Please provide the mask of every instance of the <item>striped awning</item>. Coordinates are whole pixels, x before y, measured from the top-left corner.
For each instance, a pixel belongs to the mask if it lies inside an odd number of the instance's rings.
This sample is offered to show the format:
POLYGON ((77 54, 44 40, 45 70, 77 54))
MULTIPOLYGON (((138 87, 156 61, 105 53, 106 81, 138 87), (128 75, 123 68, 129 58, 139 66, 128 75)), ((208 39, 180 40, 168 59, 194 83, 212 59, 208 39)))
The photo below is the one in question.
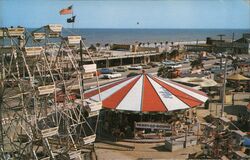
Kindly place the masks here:
MULTIPOLYGON (((104 85, 100 87, 100 95, 104 108, 111 109, 127 111, 144 112, 164 112, 192 108, 200 105, 204 103, 208 99, 205 93, 183 85, 177 83, 169 80, 162 79, 158 77, 154 77, 146 74, 144 74, 133 77, 126 78, 112 83, 104 85)), ((95 100, 99 100, 98 87, 93 89, 89 90, 84 94, 85 98, 90 98, 95 100)))

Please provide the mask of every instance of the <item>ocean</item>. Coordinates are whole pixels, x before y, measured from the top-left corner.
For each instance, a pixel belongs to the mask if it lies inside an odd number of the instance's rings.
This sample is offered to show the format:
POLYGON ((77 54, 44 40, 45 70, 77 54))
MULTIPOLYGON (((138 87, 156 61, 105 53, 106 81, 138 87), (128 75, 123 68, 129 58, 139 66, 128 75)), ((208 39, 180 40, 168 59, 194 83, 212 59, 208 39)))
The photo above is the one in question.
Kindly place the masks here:
POLYGON ((232 40, 233 34, 234 32, 234 39, 238 39, 241 38, 243 33, 250 33, 250 29, 63 29, 63 35, 69 35, 73 33, 77 35, 81 35, 82 37, 86 38, 86 44, 94 44, 99 43, 103 45, 107 43, 132 43, 139 42, 146 43, 148 42, 153 43, 157 42, 158 43, 163 42, 164 44, 167 40, 169 42, 176 41, 195 41, 197 40, 202 41, 206 40, 206 37, 210 37, 215 39, 219 39, 218 34, 222 34, 226 35, 222 38, 225 39, 232 40))
MULTIPOLYGON (((206 37, 210 37, 214 39, 219 39, 218 34, 224 34, 223 39, 232 40, 233 34, 234 33, 234 40, 241 38, 243 33, 250 33, 250 29, 77 29, 79 28, 71 29, 63 28, 62 34, 63 36, 72 35, 80 35, 87 40, 85 40, 85 44, 89 46, 89 45, 99 43, 103 46, 108 43, 109 44, 113 43, 130 44, 137 42, 140 43, 146 43, 150 42, 152 44, 156 42, 158 43, 163 42, 163 45, 167 40, 169 43, 174 42, 199 41, 205 41, 206 37)), ((11 43, 7 40, 3 41, 3 39, 0 39, 0 45, 11 43)), ((30 38, 27 45, 35 45, 30 38)), ((27 32, 32 32, 35 28, 29 28, 27 32)), ((49 42, 59 41, 55 39, 49 42)))

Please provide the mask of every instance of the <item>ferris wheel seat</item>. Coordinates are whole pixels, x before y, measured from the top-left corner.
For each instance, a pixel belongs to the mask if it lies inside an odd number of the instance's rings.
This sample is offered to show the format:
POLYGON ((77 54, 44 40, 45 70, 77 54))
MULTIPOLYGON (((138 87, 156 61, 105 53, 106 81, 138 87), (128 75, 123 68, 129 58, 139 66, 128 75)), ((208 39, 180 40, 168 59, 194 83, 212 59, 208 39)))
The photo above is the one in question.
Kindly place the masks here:
POLYGON ((50 24, 47 26, 49 30, 53 33, 58 33, 62 31, 62 25, 60 24, 50 24))
POLYGON ((88 114, 88 118, 92 117, 97 116, 99 115, 99 111, 92 111, 94 112, 89 112, 88 114))
POLYGON ((83 75, 83 79, 89 79, 94 77, 94 74, 92 73, 86 73, 83 75))
POLYGON ((49 33, 48 37, 51 38, 56 38, 60 37, 60 33, 49 33))
POLYGON ((97 68, 96 64, 86 64, 88 65, 83 65, 84 74, 85 73, 91 73, 96 72, 97 68))
POLYGON ((16 28, 9 28, 5 31, 4 29, 0 29, 0 37, 8 36, 13 37, 19 37, 24 35, 25 30, 26 29, 22 27, 18 27, 16 28))
POLYGON ((24 134, 19 134, 18 137, 19 142, 24 143, 28 143, 30 141, 30 137, 28 135, 24 134))
POLYGON ((81 36, 68 36, 67 39, 69 45, 75 45, 80 44, 81 38, 81 36))
POLYGON ((73 151, 68 153, 70 160, 73 159, 79 159, 80 156, 81 158, 81 150, 77 150, 79 151, 73 151))
POLYGON ((91 99, 87 99, 86 102, 86 106, 85 106, 87 111, 90 113, 91 112, 98 111, 102 109, 102 102, 100 101, 96 101, 91 99))
POLYGON ((41 55, 41 53, 43 50, 43 48, 41 47, 25 47, 24 49, 26 56, 37 56, 41 55))
POLYGON ((58 135, 58 127, 52 127, 54 128, 50 128, 41 130, 41 134, 43 138, 46 138, 51 136, 58 135))
POLYGON ((38 87, 39 95, 42 95, 54 93, 55 89, 55 86, 53 85, 45 85, 47 86, 42 86, 38 87))
POLYGON ((96 138, 96 134, 94 134, 83 138, 83 143, 85 144, 89 144, 94 142, 96 138))
POLYGON ((46 34, 41 32, 40 34, 40 32, 38 33, 39 32, 35 33, 32 34, 34 38, 34 40, 40 40, 45 39, 46 34))

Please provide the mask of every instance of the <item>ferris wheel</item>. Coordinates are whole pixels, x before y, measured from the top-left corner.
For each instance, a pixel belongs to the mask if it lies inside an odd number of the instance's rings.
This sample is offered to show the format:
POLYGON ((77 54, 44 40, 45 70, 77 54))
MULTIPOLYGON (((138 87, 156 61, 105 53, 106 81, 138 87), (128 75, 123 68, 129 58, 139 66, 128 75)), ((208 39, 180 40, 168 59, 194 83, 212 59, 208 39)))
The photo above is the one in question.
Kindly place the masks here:
MULTIPOLYGON (((101 98, 97 101, 84 98, 84 80, 87 78, 94 78, 96 67, 95 63, 89 64, 83 64, 83 58, 87 56, 91 58, 81 36, 72 35, 65 37, 62 36, 62 26, 57 24, 45 26, 30 32, 21 27, 17 28, 2 28, 0 31, 0 38, 3 42, 1 53, 1 72, 0 115, 1 123, 0 127, 1 137, 0 144, 1 154, 1 158, 6 159, 16 157, 26 159, 57 159, 64 158, 69 159, 80 158, 87 145, 92 144, 95 140, 97 127, 99 116, 99 111, 102 107, 101 98), (7 42, 10 47, 5 47, 7 42)), ((96 85, 99 86, 98 77, 96 77, 96 85)))

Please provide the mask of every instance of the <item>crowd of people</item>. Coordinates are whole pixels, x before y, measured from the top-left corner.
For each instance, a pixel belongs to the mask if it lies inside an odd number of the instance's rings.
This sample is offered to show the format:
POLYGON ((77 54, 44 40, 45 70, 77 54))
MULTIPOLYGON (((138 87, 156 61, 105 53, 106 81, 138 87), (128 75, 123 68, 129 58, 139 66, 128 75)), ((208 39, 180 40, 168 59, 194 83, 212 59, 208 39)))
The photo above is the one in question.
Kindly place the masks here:
MULTIPOLYGON (((177 121, 178 122, 181 122, 181 117, 178 116, 178 114, 167 115, 165 114, 146 114, 138 113, 122 112, 108 111, 104 111, 101 117, 102 121, 101 126, 101 134, 108 137, 117 138, 136 138, 148 137, 145 135, 152 135, 154 134, 159 136, 157 137, 163 137, 167 133, 164 129, 156 128, 149 129, 145 128, 137 128, 135 127, 135 123, 141 123, 139 122, 145 123, 143 122, 150 124, 148 125, 161 124, 169 124, 169 126, 175 125, 177 121)), ((179 127, 172 127, 176 129, 179 127)))

